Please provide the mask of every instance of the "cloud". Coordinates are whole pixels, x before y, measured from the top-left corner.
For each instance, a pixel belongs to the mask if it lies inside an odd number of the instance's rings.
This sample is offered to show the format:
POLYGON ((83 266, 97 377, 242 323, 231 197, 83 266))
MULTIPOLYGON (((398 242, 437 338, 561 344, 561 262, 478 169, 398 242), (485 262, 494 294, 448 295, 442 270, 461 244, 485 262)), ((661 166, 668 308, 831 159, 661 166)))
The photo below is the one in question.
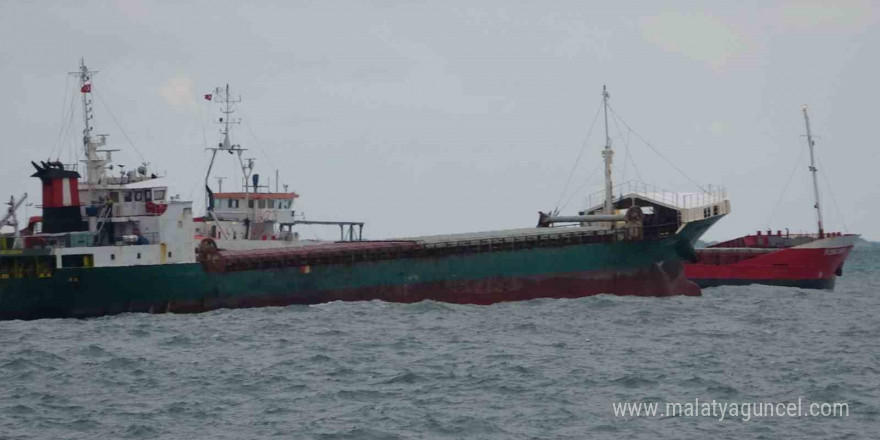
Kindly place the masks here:
POLYGON ((639 26, 646 41, 657 46, 665 51, 677 53, 694 60, 706 63, 716 71, 723 71, 732 60, 747 49, 748 44, 732 29, 710 14, 700 13, 685 14, 677 13, 662 13, 656 16, 639 19, 639 26))
POLYGON ((177 107, 188 106, 192 106, 196 104, 194 88, 194 82, 191 78, 183 76, 176 76, 178 77, 169 78, 159 90, 160 93, 170 105, 177 107))
POLYGON ((825 31, 858 31, 877 23, 877 15, 872 12, 872 6, 869 0, 849 0, 837 3, 813 0, 797 0, 797 1, 778 4, 760 10, 759 15, 760 22, 777 33, 820 30, 825 31))
POLYGON ((135 18, 142 19, 147 17, 149 13, 143 2, 139 0, 117 0, 116 3, 117 9, 130 18, 135 18))

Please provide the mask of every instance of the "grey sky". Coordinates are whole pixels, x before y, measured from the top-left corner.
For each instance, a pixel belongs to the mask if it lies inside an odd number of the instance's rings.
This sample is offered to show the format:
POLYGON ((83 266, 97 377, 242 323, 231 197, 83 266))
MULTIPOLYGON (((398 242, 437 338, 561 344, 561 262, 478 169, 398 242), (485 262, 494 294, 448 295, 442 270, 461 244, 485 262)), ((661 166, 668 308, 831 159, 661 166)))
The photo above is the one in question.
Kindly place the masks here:
MULTIPOLYGON (((217 128, 205 121, 220 114, 200 96, 227 82, 244 98, 239 115, 247 120, 235 133, 235 141, 252 150, 264 179, 279 169, 283 180, 302 196, 297 203, 310 219, 352 219, 368 221, 366 232, 373 238, 533 226, 539 211, 554 208, 599 104, 602 84, 608 84, 612 105, 628 124, 697 182, 726 185, 735 211, 710 231, 707 239, 725 239, 765 227, 798 157, 802 159, 772 223, 772 228, 814 229, 801 106, 809 103, 821 167, 831 184, 838 210, 821 180, 828 230, 842 229, 840 212, 850 231, 880 240, 880 162, 874 133, 880 96, 877 50, 880 45, 880 15, 869 1, 732 2, 725 7, 696 2, 471 1, 157 2, 57 2, 0 0, 0 83, 4 87, 0 116, 3 126, 1 197, 28 191, 38 202, 40 189, 28 161, 49 158, 58 139, 68 71, 75 70, 80 55, 96 70, 95 88, 145 159, 171 177, 175 192, 201 203, 201 182, 208 157, 204 145, 217 142, 217 128)), ((631 135, 628 146, 642 180, 670 190, 693 191, 696 187, 631 135)), ((96 96, 97 131, 110 133, 113 146, 124 150, 114 158, 130 167, 141 161, 96 96)), ((571 185, 577 187, 601 160, 602 133, 597 124, 571 185)), ((82 123, 78 119, 53 152, 63 160, 70 158, 82 123)), ((613 126, 618 182, 623 180, 625 145, 613 126)), ((597 173, 579 195, 601 190, 601 175, 597 173)), ((231 159, 223 159, 216 175, 235 176, 231 159)), ((572 213, 583 206, 579 196, 565 210, 572 213)), ((634 167, 626 165, 626 179, 636 178, 634 167)), ((332 229, 318 234, 332 239, 332 229)))

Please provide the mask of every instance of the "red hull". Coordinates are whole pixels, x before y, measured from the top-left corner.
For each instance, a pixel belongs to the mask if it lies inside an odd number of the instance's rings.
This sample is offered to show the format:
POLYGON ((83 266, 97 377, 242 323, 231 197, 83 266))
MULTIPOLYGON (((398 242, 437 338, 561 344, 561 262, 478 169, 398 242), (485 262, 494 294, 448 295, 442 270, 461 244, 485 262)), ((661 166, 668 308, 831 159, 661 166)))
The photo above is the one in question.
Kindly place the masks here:
MULTIPOLYGON (((821 289, 833 289, 836 277, 842 274, 843 265, 853 246, 856 235, 838 235, 809 241, 797 246, 785 248, 720 246, 697 250, 697 262, 684 265, 687 277, 702 287, 726 285, 762 284, 821 289)), ((754 245, 755 240, 749 240, 745 237, 727 243, 747 241, 754 245)))
POLYGON ((197 313, 224 308, 246 308, 316 304, 337 301, 359 301, 380 300, 389 302, 412 303, 428 300, 451 303, 485 305, 511 301, 519 301, 546 298, 577 298, 607 293, 612 293, 616 295, 661 297, 682 295, 689 296, 701 296, 701 288, 685 277, 681 263, 675 262, 655 266, 651 268, 622 272, 605 272, 597 271, 510 278, 492 278, 479 280, 421 283, 403 286, 380 286, 365 288, 313 291, 288 295, 270 296, 256 294, 233 297, 165 302, 157 304, 131 302, 118 309, 98 308, 79 308, 71 316, 80 317, 100 316, 129 312, 168 313, 197 313))

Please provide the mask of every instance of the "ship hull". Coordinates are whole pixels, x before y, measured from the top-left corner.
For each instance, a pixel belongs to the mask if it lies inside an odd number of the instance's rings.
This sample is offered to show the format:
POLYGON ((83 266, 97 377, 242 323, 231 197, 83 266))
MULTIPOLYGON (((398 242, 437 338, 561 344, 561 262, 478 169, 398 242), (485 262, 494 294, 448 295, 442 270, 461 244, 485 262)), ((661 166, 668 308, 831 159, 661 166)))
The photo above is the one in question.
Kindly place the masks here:
POLYGON ((221 272, 209 271, 203 264, 191 263, 119 267, 58 269, 48 278, 0 279, 0 319, 29 319, 53 317, 91 317, 129 312, 174 313, 195 313, 221 308, 238 308, 346 301, 377 300, 408 303, 429 300, 468 304, 485 304, 541 298, 575 298, 603 293, 647 296, 700 295, 699 287, 686 279, 681 261, 682 236, 654 240, 587 244, 423 258, 414 258, 221 272))
POLYGON ((806 244, 789 248, 757 250, 750 248, 735 248, 705 249, 697 251, 698 262, 684 265, 687 277, 702 287, 714 287, 724 285, 746 285, 755 284, 829 290, 834 288, 837 276, 842 275, 844 263, 854 245, 855 236, 837 236, 816 240, 806 244))

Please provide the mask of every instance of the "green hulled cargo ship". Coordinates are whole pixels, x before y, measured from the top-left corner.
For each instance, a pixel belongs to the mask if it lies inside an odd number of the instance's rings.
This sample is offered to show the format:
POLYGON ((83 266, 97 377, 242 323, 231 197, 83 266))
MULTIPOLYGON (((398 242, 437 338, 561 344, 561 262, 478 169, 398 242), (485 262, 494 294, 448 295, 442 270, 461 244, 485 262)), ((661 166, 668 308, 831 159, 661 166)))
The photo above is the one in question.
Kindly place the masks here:
MULTIPOLYGON (((254 192, 221 193, 226 212, 210 202, 206 217, 194 220, 191 202, 168 199, 164 180, 145 169, 112 177, 105 173, 110 158, 99 154, 106 137, 92 138, 87 94, 91 91, 90 73, 83 64, 80 74, 85 116, 84 144, 87 172, 83 180, 75 168, 56 162, 33 164, 43 185, 43 217, 32 219, 25 230, 0 238, 0 319, 97 316, 127 312, 198 312, 214 309, 364 300, 407 302, 428 300, 480 304, 548 297, 577 297, 603 293, 652 296, 699 295, 699 288, 683 276, 682 261, 693 257, 693 243, 730 209, 724 191, 686 195, 665 193, 635 182, 611 187, 611 147, 605 147, 606 181, 603 201, 572 217, 541 215, 538 227, 533 228, 367 242, 352 233, 345 242, 298 242, 283 219, 293 193, 254 192), (245 228, 239 233, 232 224, 245 228)), ((236 152, 236 146, 228 142, 228 130, 219 148, 236 152)))

